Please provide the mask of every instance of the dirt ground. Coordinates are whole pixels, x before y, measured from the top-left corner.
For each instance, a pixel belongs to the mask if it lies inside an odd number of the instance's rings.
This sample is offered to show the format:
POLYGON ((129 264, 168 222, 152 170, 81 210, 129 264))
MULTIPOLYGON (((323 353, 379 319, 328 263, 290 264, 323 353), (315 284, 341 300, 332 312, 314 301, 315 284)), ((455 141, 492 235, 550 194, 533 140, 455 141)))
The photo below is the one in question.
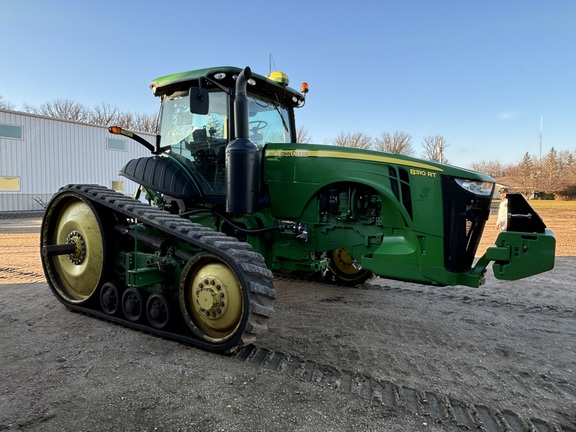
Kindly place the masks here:
MULTIPOLYGON (((418 431, 497 430, 576 431, 576 246, 572 244, 576 231, 573 215, 541 215, 556 234, 558 246, 556 268, 550 272, 517 282, 501 282, 488 275, 486 285, 478 289, 459 287, 435 288, 377 278, 361 287, 347 288, 281 279, 274 281, 278 296, 268 333, 258 339, 249 358, 221 356, 67 311, 53 296, 44 280, 39 260, 38 219, 0 220, 0 430, 149 431, 418 431), (434 415, 432 404, 443 405, 447 415, 434 415), (273 353, 279 353, 283 366, 273 367, 273 353), (299 369, 290 373, 289 363, 298 360, 299 369), (344 382, 348 376, 353 383, 346 388, 344 382), (266 360, 258 359, 259 353, 266 353, 266 360)), ((492 245, 497 233, 488 228, 482 246, 492 245)))

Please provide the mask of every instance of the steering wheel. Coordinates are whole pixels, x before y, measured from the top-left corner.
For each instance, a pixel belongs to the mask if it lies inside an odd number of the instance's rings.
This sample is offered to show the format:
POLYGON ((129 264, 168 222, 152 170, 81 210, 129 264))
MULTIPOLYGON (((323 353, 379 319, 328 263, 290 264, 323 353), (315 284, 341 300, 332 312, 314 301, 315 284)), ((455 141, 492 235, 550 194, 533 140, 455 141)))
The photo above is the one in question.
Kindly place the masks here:
POLYGON ((257 132, 267 127, 268 125, 268 123, 266 121, 262 120, 255 120, 249 122, 249 126, 254 124, 254 126, 250 128, 250 131, 254 133, 255 132, 257 132))

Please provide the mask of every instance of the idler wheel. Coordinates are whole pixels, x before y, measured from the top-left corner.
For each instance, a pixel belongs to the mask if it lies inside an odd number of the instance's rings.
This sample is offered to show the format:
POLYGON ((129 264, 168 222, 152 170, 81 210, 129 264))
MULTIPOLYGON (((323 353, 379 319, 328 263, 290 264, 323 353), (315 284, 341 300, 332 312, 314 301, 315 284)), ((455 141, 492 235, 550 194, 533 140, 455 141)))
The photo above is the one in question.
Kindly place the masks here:
POLYGON ((90 299, 97 290, 105 271, 105 255, 106 245, 103 225, 97 212, 90 202, 73 193, 66 193, 56 198, 50 202, 45 214, 42 225, 41 234, 42 264, 49 283, 56 295, 66 303, 80 304, 90 299))
POLYGON ((227 340, 237 333, 242 324, 245 310, 243 287, 234 271, 217 257, 207 254, 201 254, 186 265, 183 271, 180 286, 180 306, 187 324, 194 333, 206 340, 213 342, 221 342, 227 340))
POLYGON ((148 299, 146 305, 146 312, 148 320, 151 326, 159 330, 165 329, 169 326, 171 318, 171 313, 169 303, 165 296, 159 293, 154 293, 148 299))

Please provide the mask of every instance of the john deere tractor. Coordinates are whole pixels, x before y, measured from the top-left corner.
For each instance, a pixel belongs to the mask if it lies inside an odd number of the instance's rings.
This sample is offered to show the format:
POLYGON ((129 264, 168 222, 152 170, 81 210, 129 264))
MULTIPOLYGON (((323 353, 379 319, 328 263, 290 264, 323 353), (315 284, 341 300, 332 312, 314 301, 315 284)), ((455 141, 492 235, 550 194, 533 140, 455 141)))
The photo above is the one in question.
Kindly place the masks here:
POLYGON ((294 110, 304 106, 307 84, 299 92, 289 87, 286 75, 279 73, 263 76, 251 73, 250 68, 216 67, 164 76, 153 81, 150 87, 161 103, 160 128, 155 144, 119 127, 110 127, 110 132, 130 137, 150 150, 151 156, 128 161, 119 173, 140 185, 141 195, 132 198, 101 186, 70 184, 60 189, 49 202, 41 228, 42 261, 46 277, 55 296, 69 308, 158 335, 216 351, 232 351, 266 330, 268 318, 273 314, 273 273, 324 280, 329 283, 357 285, 375 276, 432 285, 463 285, 476 287, 482 284, 487 266, 492 261, 496 278, 514 280, 552 269, 554 264, 555 237, 521 195, 510 194, 508 228, 475 264, 475 256, 490 209, 495 183, 491 177, 451 166, 395 154, 341 147, 297 143, 294 110))

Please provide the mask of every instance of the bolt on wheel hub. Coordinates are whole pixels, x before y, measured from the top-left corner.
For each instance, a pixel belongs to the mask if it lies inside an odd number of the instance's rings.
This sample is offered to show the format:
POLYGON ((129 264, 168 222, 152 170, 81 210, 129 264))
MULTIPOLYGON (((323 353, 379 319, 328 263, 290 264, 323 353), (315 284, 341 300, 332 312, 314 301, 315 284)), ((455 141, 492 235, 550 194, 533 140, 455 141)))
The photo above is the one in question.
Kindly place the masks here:
POLYGON ((222 282, 215 278, 208 279, 205 279, 198 284, 198 287, 195 292, 197 311, 209 318, 214 318, 225 312, 226 305, 225 300, 226 296, 225 291, 222 287, 222 282))
POLYGON ((84 239, 80 232, 76 231, 71 231, 68 235, 66 239, 66 243, 75 245, 75 251, 68 256, 70 260, 73 264, 80 265, 84 260, 86 256, 86 247, 84 239))

